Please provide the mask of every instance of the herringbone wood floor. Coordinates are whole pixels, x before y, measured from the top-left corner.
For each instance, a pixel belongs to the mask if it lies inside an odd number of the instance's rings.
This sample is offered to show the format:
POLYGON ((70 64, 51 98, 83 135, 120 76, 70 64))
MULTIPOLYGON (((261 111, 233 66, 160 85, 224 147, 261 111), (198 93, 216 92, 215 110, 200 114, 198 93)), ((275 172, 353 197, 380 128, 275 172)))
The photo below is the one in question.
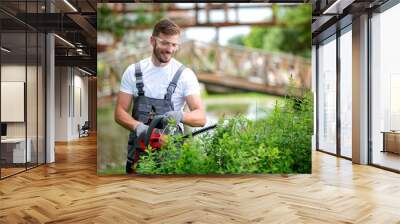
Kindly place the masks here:
POLYGON ((96 176, 96 140, 94 136, 68 144, 58 144, 56 151, 56 163, 40 167, 7 179, 0 181, 0 223, 173 223, 350 223, 400 223, 400 175, 368 166, 351 165, 351 162, 318 152, 313 152, 313 175, 291 175, 287 176, 275 175, 253 176, 195 177, 151 177, 119 176, 96 176))

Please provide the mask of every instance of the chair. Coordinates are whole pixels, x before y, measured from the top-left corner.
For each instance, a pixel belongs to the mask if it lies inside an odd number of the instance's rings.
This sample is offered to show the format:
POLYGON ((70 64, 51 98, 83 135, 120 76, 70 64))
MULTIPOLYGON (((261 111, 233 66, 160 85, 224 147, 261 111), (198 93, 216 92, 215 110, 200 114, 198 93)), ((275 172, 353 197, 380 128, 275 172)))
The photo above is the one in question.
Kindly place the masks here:
POLYGON ((89 121, 85 121, 84 125, 81 128, 79 124, 78 125, 79 138, 83 137, 87 137, 89 135, 89 131, 90 127, 89 121))

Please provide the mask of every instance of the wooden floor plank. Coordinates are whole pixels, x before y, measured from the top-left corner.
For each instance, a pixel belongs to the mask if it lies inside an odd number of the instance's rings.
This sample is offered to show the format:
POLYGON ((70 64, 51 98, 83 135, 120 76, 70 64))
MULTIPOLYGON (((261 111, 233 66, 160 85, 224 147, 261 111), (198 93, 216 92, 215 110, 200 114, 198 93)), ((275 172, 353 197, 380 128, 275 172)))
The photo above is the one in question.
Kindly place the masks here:
POLYGON ((56 163, 42 166, 0 181, 0 223, 180 223, 400 223, 400 175, 373 167, 352 164, 350 161, 341 159, 319 152, 313 152, 313 175, 262 175, 240 176, 192 176, 188 177, 138 176, 96 176, 96 137, 92 136, 75 142, 56 144, 56 163))

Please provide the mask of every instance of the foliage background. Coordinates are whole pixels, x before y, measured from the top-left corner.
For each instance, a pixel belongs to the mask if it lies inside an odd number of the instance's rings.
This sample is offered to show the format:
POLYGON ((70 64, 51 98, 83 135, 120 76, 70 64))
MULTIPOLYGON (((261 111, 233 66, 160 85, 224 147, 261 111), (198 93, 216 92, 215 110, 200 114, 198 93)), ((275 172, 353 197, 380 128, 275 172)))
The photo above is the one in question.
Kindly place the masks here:
POLYGON ((282 52, 291 53, 308 58, 311 58, 311 43, 312 39, 310 27, 312 13, 312 9, 309 4, 303 4, 296 7, 283 9, 278 6, 280 5, 274 5, 273 10, 277 11, 277 22, 285 25, 285 28, 279 27, 266 28, 258 27, 253 27, 249 35, 240 35, 232 38, 228 41, 233 44, 262 49, 271 52, 282 52))

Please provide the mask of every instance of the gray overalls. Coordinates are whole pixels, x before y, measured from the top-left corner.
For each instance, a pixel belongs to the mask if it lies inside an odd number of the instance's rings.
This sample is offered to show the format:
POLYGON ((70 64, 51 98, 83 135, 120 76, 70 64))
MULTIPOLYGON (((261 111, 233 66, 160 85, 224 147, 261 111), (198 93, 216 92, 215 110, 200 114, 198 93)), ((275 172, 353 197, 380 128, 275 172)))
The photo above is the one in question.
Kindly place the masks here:
MULTIPOLYGON (((157 99, 144 96, 144 92, 143 87, 144 87, 142 73, 139 62, 135 64, 135 69, 136 85, 138 92, 138 96, 134 98, 133 102, 132 117, 136 120, 142 122, 148 126, 153 116, 158 115, 162 115, 170 111, 174 110, 173 104, 171 100, 172 95, 176 89, 177 83, 182 72, 186 67, 182 64, 175 74, 167 89, 164 99, 157 99)), ((127 162, 126 167, 126 172, 130 173, 134 172, 134 169, 138 162, 141 155, 146 154, 141 148, 138 140, 135 131, 131 131, 129 135, 128 146, 127 162)))

